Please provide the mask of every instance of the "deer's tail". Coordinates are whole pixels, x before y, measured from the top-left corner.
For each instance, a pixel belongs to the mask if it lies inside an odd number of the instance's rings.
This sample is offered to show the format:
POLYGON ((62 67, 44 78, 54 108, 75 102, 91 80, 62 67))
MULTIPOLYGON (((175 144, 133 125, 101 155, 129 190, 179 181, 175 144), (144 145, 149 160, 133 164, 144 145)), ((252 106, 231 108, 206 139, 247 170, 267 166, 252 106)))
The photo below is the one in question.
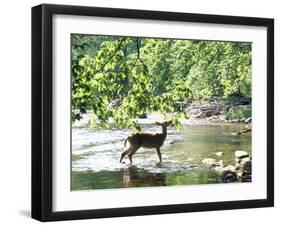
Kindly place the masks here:
POLYGON ((127 137, 124 142, 124 146, 125 148, 128 140, 128 139, 127 137))

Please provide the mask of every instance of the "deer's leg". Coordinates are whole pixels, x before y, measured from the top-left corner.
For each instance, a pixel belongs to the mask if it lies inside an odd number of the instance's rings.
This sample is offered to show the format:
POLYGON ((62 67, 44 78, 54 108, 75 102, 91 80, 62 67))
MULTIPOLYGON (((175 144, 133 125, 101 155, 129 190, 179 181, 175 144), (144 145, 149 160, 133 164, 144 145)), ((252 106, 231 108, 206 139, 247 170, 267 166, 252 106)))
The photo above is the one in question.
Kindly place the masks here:
POLYGON ((120 163, 121 163, 123 158, 128 154, 131 152, 131 147, 129 148, 121 154, 120 163))
POLYGON ((131 164, 132 162, 132 158, 133 154, 131 152, 128 156, 128 157, 130 161, 131 164))
POLYGON ((133 147, 132 151, 128 154, 129 159, 130 161, 131 164, 132 162, 132 158, 135 153, 139 148, 140 147, 133 147))
POLYGON ((162 162, 161 151, 160 153, 160 148, 156 148, 157 154, 160 162, 162 162))

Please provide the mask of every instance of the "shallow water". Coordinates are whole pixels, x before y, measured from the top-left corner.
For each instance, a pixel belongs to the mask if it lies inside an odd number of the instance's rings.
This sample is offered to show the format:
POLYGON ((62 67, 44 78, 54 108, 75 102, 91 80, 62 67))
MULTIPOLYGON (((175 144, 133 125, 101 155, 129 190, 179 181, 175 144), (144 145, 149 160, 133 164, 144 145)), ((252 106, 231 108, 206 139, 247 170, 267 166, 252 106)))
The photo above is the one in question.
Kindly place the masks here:
MULTIPOLYGON (((251 134, 237 136, 230 134, 242 129, 244 125, 238 124, 230 124, 228 125, 184 125, 179 132, 172 128, 168 128, 168 133, 167 138, 164 144, 161 148, 163 162, 160 167, 155 149, 139 149, 133 157, 133 164, 131 165, 126 157, 124 158, 125 164, 119 163, 120 155, 124 151, 123 144, 124 140, 131 132, 127 130, 110 129, 106 130, 94 130, 86 128, 74 128, 72 131, 72 190, 80 190, 106 188, 157 186, 175 185, 219 183, 218 176, 214 170, 207 167, 202 164, 202 160, 206 158, 213 158, 217 160, 223 160, 225 165, 234 164, 234 152, 237 150, 244 150, 251 154, 251 134), (225 152, 223 156, 219 157, 214 154, 219 151, 225 152)), ((160 132, 160 126, 142 125, 143 131, 160 132)))

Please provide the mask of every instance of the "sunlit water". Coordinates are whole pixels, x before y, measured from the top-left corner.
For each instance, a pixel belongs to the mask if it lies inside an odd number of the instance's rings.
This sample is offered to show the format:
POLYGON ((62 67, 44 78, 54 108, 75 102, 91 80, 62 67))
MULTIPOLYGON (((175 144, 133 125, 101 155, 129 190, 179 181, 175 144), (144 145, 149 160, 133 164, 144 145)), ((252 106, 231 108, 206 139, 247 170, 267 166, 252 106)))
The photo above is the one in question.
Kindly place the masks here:
MULTIPOLYGON (((168 128, 168 134, 165 142, 161 149, 163 164, 158 165, 158 158, 155 149, 148 149, 140 148, 133 157, 133 164, 130 166, 128 158, 124 158, 125 164, 119 163, 120 156, 124 149, 124 140, 132 132, 128 130, 109 129, 107 130, 96 130, 85 128, 73 128, 72 133, 72 190, 79 190, 105 188, 110 188, 154 186, 219 183, 217 172, 203 165, 202 160, 206 158, 213 158, 217 160, 223 160, 225 165, 234 164, 234 152, 237 150, 244 150, 251 153, 251 138, 250 134, 238 136, 230 134, 240 130, 244 125, 236 124, 228 125, 184 125, 179 132, 172 128, 168 128), (219 157, 214 154, 219 151, 225 152, 223 156, 219 157)), ((161 127, 152 125, 142 125, 143 131, 154 132, 161 132, 161 127)))

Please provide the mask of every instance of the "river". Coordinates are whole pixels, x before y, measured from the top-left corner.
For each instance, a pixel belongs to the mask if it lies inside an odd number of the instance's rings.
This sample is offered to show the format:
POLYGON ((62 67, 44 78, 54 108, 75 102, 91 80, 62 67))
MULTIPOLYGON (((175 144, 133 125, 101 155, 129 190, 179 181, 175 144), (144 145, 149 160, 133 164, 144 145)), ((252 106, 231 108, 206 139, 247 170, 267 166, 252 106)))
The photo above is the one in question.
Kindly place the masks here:
MULTIPOLYGON (((218 176, 215 170, 203 165, 202 160, 206 158, 213 158, 217 160, 223 160, 225 165, 235 165, 234 151, 239 150, 243 150, 251 154, 251 134, 247 134, 238 136, 231 133, 241 130, 244 124, 215 124, 203 125, 199 123, 183 125, 179 131, 169 126, 167 137, 164 144, 161 148, 163 162, 160 167, 155 149, 148 149, 140 148, 133 157, 133 164, 129 164, 128 158, 124 158, 125 164, 119 163, 120 155, 124 150, 123 146, 124 140, 131 132, 130 130, 121 129, 106 129, 98 130, 87 128, 72 128, 72 190, 81 190, 132 187, 158 186, 179 185, 219 183, 218 176), (217 156, 215 152, 223 152, 223 156, 217 156)), ((142 130, 148 132, 161 132, 161 127, 149 124, 143 124, 142 130)))

